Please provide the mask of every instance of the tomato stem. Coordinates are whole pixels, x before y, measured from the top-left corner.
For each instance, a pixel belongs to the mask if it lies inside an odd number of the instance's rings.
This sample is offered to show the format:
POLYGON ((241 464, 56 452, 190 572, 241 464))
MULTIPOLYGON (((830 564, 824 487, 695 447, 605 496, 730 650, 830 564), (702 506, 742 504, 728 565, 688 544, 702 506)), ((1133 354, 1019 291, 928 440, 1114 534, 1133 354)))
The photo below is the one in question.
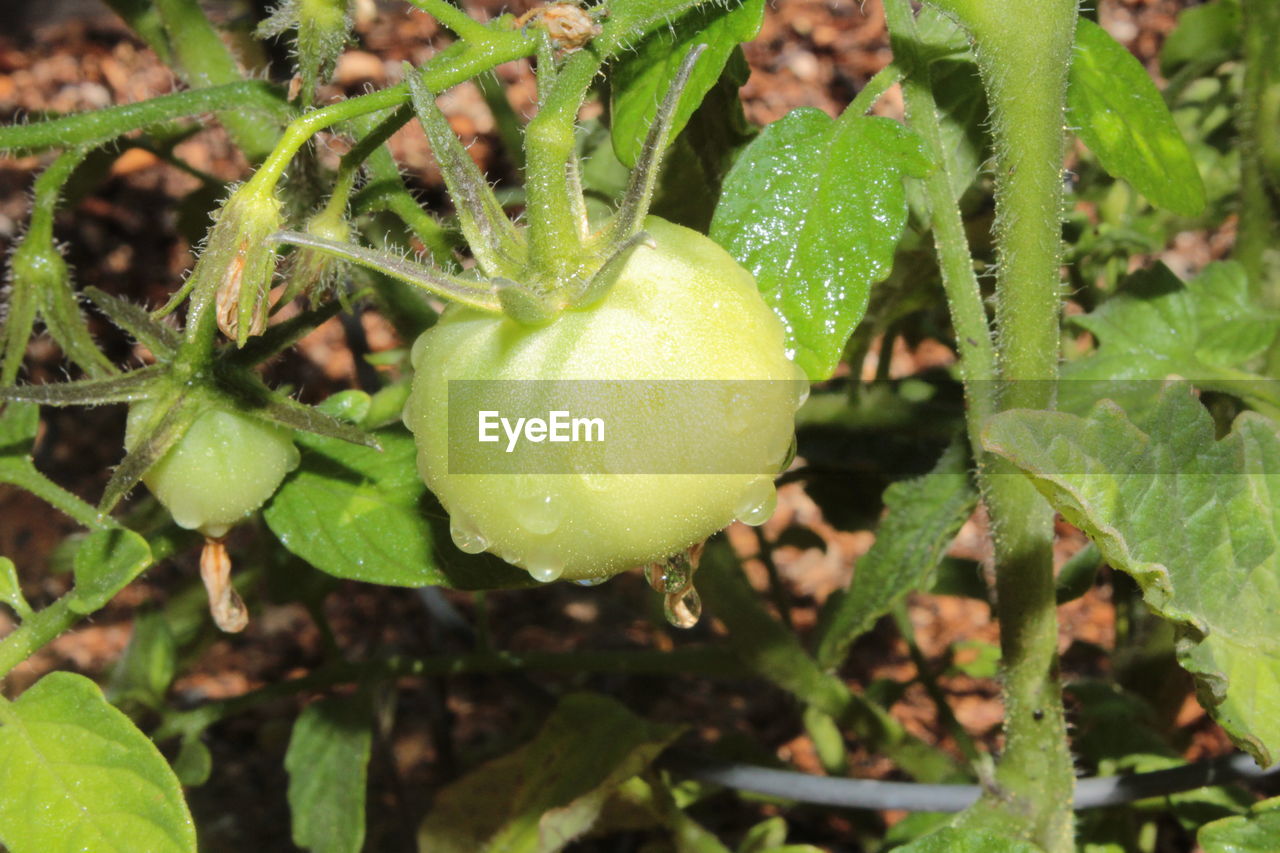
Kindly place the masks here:
POLYGON ((529 223, 529 265, 535 277, 550 281, 564 280, 580 264, 584 246, 575 210, 580 205, 571 199, 575 189, 571 182, 570 161, 575 155, 575 134, 578 111, 603 61, 593 45, 568 55, 542 99, 538 112, 525 128, 525 144, 527 213, 529 223))

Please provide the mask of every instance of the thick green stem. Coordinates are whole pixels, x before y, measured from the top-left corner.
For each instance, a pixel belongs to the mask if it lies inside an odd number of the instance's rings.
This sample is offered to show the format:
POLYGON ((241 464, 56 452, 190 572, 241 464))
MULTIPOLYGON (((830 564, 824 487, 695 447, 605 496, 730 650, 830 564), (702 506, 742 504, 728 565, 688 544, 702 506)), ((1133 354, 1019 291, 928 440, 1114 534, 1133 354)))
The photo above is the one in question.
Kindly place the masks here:
MULTIPOLYGON (((1077 10, 1074 0, 948 0, 940 3, 960 20, 972 37, 991 108, 995 150, 998 262, 996 320, 998 333, 997 362, 1001 383, 1000 408, 1052 408, 1059 351, 1061 226, 1064 107, 1077 10)), ((1006 745, 997 772, 997 786, 968 814, 969 821, 1032 840, 1053 853, 1074 849, 1072 808, 1074 773, 1066 732, 1058 671, 1056 605, 1052 567, 1053 513, 1029 482, 1007 466, 992 461, 980 477, 994 532, 1003 667, 1006 745)))
MULTIPOLYGON (((169 42, 187 83, 196 89, 242 82, 243 78, 234 57, 195 0, 155 0, 155 5, 169 38, 169 42)), ((237 109, 219 112, 219 118, 240 148, 250 160, 258 162, 272 149, 277 133, 277 128, 237 109)))
POLYGON ((1239 122, 1241 130, 1241 206, 1236 255, 1246 268, 1253 292, 1263 305, 1273 310, 1280 309, 1280 265, 1267 259, 1268 252, 1275 253, 1280 245, 1280 53, 1275 48, 1280 35, 1280 5, 1273 0, 1246 0, 1243 4, 1245 72, 1243 93, 1239 105, 1239 122))

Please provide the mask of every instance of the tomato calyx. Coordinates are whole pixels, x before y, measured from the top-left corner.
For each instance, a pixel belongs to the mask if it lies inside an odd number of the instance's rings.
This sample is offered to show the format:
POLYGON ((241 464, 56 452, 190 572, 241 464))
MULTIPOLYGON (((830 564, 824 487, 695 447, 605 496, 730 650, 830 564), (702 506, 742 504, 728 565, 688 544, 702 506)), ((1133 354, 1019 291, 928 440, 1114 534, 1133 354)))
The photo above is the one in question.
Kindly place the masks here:
MULTIPOLYGON (((488 313, 504 315, 524 325, 544 325, 566 310, 586 308, 602 300, 617 277, 616 272, 634 248, 653 242, 643 230, 680 96, 704 47, 700 45, 689 52, 658 110, 617 211, 595 230, 587 219, 585 197, 576 177, 580 167, 572 151, 562 168, 573 177, 571 197, 567 202, 578 233, 566 244, 538 247, 534 238, 541 223, 566 212, 533 205, 526 212, 530 225, 518 227, 504 212, 501 204, 436 103, 436 97, 409 67, 405 68, 413 102, 457 210, 459 223, 476 262, 478 277, 465 277, 404 258, 312 233, 277 231, 270 239, 331 255, 406 282, 447 301, 488 313)), ((543 56, 539 61, 540 91, 553 85, 543 64, 554 66, 555 57, 543 56)), ((526 136, 529 157, 539 154, 526 136)))
POLYGON ((277 428, 307 431, 376 448, 377 442, 370 434, 267 387, 254 370, 256 365, 291 346, 296 340, 334 315, 341 305, 333 302, 273 327, 241 349, 229 344, 210 354, 195 353, 191 336, 161 322, 140 306, 90 287, 85 293, 110 320, 151 351, 157 363, 122 374, 60 383, 0 388, 0 401, 28 402, 54 406, 96 405, 122 403, 135 407, 145 403, 153 414, 133 428, 123 461, 115 468, 97 508, 109 513, 186 434, 209 409, 242 413, 246 417, 277 428))

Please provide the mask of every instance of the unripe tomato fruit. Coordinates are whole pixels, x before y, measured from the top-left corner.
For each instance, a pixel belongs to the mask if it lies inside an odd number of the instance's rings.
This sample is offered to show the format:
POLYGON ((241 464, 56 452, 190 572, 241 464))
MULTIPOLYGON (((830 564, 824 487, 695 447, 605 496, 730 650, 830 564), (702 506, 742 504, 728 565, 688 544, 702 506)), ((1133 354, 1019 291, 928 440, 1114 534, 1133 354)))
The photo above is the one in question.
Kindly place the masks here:
MULTIPOLYGON (((275 491, 286 474, 298 465, 299 455, 289 430, 260 420, 215 402, 208 404, 173 447, 144 475, 143 481, 180 527, 198 530, 210 537, 221 537, 234 525, 258 509, 275 491)), ((145 400, 129 407, 125 447, 130 448, 155 411, 155 402, 145 400)))
POLYGON ((738 518, 759 524, 772 510, 775 498, 771 475, 785 463, 794 434, 794 414, 808 386, 785 352, 783 326, 759 295, 754 278, 708 237, 650 216, 645 227, 653 242, 633 249, 603 298, 588 307, 566 310, 544 326, 529 326, 501 316, 454 304, 414 345, 415 378, 403 419, 416 436, 419 472, 450 514, 455 542, 467 551, 489 550, 544 581, 561 578, 588 582, 661 560, 696 544, 738 518), (467 454, 466 440, 448 441, 449 380, 535 380, 773 380, 766 404, 734 408, 732 399, 717 398, 717 383, 704 383, 707 399, 691 401, 689 395, 673 394, 678 410, 649 399, 620 407, 614 397, 605 418, 609 430, 638 429, 670 458, 679 458, 683 449, 724 460, 727 470, 763 473, 610 473, 597 470, 574 473, 449 473, 449 454, 467 454))

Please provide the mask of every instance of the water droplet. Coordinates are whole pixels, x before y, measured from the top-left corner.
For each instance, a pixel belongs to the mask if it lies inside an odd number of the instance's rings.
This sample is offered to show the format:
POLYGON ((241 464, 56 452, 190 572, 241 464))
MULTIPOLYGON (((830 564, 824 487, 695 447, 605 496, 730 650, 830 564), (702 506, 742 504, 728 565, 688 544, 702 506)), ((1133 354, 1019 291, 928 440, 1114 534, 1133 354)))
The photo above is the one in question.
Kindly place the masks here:
POLYGON ((517 499, 515 506, 515 516, 517 521, 525 530, 536 535, 545 535, 553 533, 559 526, 562 517, 551 494, 538 494, 517 499))
POLYGON ((564 562, 559 556, 549 550, 544 549, 532 555, 527 561, 527 570, 534 579, 542 583, 550 583, 560 578, 564 570, 564 562))
POLYGON ((757 526, 762 524, 772 516, 777 504, 777 492, 771 479, 762 477, 752 481, 743 494, 738 509, 735 514, 738 520, 748 525, 757 526))
POLYGON ((606 576, 601 576, 599 577, 584 578, 573 581, 576 585, 586 587, 594 587, 603 584, 610 578, 606 576))
POLYGON ((485 551, 489 546, 489 542, 470 520, 460 515, 456 514, 450 517, 450 532, 453 542, 463 553, 476 554, 485 551))
POLYGON ((643 571, 646 581, 653 590, 660 592, 665 588, 665 582, 664 563, 652 563, 644 566, 643 571))
POLYGON ((669 623, 675 627, 686 629, 692 628, 699 620, 702 609, 700 597, 696 589, 690 583, 684 590, 678 593, 674 592, 666 595, 664 599, 664 613, 669 623))

